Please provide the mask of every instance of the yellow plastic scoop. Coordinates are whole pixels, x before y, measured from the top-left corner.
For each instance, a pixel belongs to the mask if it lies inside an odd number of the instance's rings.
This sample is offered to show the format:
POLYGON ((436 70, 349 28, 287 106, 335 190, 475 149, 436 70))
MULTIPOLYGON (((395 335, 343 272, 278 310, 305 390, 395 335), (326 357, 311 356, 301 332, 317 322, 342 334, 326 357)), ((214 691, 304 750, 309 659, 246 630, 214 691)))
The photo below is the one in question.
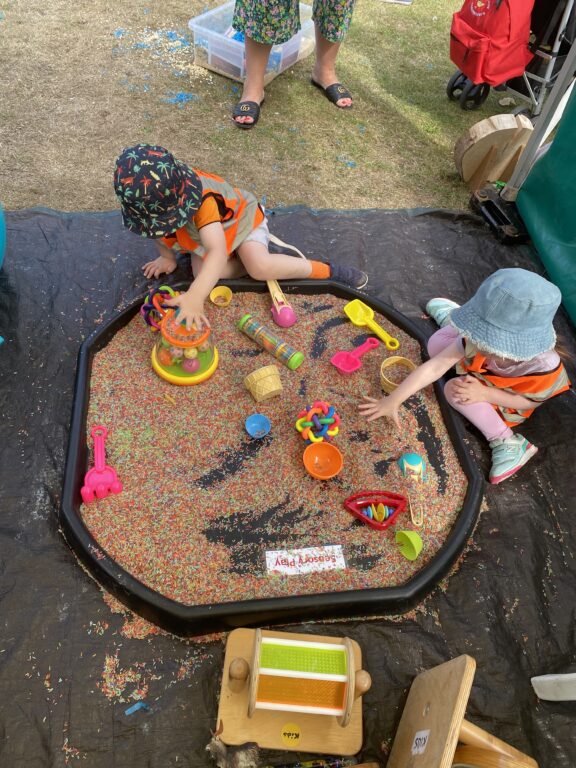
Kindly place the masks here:
POLYGON ((367 327, 377 336, 381 339, 389 350, 395 350, 399 348, 399 341, 395 338, 391 337, 374 319, 374 311, 367 305, 359 299, 354 299, 344 306, 344 312, 354 325, 363 327, 367 327))

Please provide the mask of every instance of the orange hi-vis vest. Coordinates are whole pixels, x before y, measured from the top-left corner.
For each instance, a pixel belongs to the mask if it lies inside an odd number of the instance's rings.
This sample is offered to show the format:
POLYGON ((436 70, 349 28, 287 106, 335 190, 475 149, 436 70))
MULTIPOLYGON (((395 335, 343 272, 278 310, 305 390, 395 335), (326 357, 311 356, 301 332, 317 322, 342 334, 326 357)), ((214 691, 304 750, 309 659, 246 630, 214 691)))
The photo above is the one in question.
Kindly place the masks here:
MULTIPOLYGON (((255 196, 250 192, 236 188, 218 176, 193 168, 194 172, 198 175, 202 185, 202 202, 211 195, 217 203, 226 240, 227 253, 230 257, 245 238, 266 218, 255 196)), ((167 246, 204 256, 204 249, 200 241, 199 231, 192 219, 173 235, 161 239, 167 246)))
MULTIPOLYGON (((524 375, 506 377, 492 373, 485 366, 487 356, 477 352, 472 359, 466 358, 460 361, 457 367, 458 373, 470 373, 487 385, 513 393, 521 395, 528 399, 539 403, 568 390, 571 385, 562 361, 552 370, 540 372, 534 372, 524 375)), ((514 409, 493 405, 507 425, 511 427, 521 423, 533 413, 535 408, 520 411, 514 409)))

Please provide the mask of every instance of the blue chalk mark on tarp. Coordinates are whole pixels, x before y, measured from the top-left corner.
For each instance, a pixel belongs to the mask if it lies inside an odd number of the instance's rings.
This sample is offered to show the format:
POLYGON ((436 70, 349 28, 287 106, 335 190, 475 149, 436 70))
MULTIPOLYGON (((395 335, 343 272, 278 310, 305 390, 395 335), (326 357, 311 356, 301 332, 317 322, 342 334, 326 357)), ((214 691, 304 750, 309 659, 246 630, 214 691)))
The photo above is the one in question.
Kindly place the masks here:
POLYGON ((133 705, 125 710, 125 715, 129 716, 130 715, 141 709, 150 710, 150 706, 143 701, 138 701, 133 705))
POLYGON ((121 39, 123 37, 127 34, 127 31, 123 28, 116 28, 118 29, 114 30, 114 35, 117 39, 121 39))
POLYGON ((179 108, 181 108, 191 101, 195 101, 199 99, 197 95, 192 93, 183 91, 177 92, 169 91, 167 97, 163 98, 166 103, 177 104, 179 108))

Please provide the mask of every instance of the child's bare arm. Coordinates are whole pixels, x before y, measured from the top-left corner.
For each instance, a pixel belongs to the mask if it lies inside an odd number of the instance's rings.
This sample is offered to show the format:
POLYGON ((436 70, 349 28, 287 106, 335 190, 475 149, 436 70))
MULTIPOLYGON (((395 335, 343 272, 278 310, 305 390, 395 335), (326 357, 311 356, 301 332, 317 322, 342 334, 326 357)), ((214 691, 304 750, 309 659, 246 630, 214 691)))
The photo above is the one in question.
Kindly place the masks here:
POLYGON ((176 269, 177 265, 176 257, 172 250, 163 243, 157 240, 156 242, 159 252, 159 256, 155 259, 143 265, 142 269, 146 278, 150 279, 157 278, 162 274, 170 274, 176 269))
POLYGON ((200 228, 200 238, 205 250, 205 254, 200 268, 194 280, 187 291, 179 296, 166 301, 166 305, 179 307, 178 319, 185 322, 188 329, 194 324, 199 329, 210 324, 204 313, 204 304, 210 292, 220 278, 228 259, 224 231, 220 222, 215 222, 200 228))
POLYGON ((399 416, 399 407, 409 397, 437 380, 462 358, 462 345, 459 338, 432 358, 421 365, 406 378, 390 395, 377 399, 365 396, 365 402, 358 406, 362 415, 367 417, 369 421, 385 416, 393 419, 397 426, 400 427, 399 416))
POLYGON ((485 402, 502 407, 518 410, 528 410, 538 406, 542 403, 527 399, 521 395, 485 385, 479 380, 473 376, 470 375, 454 380, 453 385, 454 391, 457 401, 463 404, 470 404, 480 402, 485 402))

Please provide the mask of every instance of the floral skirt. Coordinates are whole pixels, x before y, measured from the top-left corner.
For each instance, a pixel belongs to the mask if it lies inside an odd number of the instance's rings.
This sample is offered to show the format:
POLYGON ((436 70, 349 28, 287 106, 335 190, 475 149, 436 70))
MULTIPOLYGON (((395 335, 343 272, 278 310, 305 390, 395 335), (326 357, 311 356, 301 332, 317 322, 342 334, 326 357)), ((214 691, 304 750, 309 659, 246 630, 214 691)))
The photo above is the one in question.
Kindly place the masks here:
MULTIPOLYGON (((267 44, 278 44, 286 42, 300 30, 299 0, 236 0, 232 27, 257 42, 267 44)), ((330 42, 342 42, 350 25, 355 0, 313 0, 313 19, 322 36, 330 42)))

